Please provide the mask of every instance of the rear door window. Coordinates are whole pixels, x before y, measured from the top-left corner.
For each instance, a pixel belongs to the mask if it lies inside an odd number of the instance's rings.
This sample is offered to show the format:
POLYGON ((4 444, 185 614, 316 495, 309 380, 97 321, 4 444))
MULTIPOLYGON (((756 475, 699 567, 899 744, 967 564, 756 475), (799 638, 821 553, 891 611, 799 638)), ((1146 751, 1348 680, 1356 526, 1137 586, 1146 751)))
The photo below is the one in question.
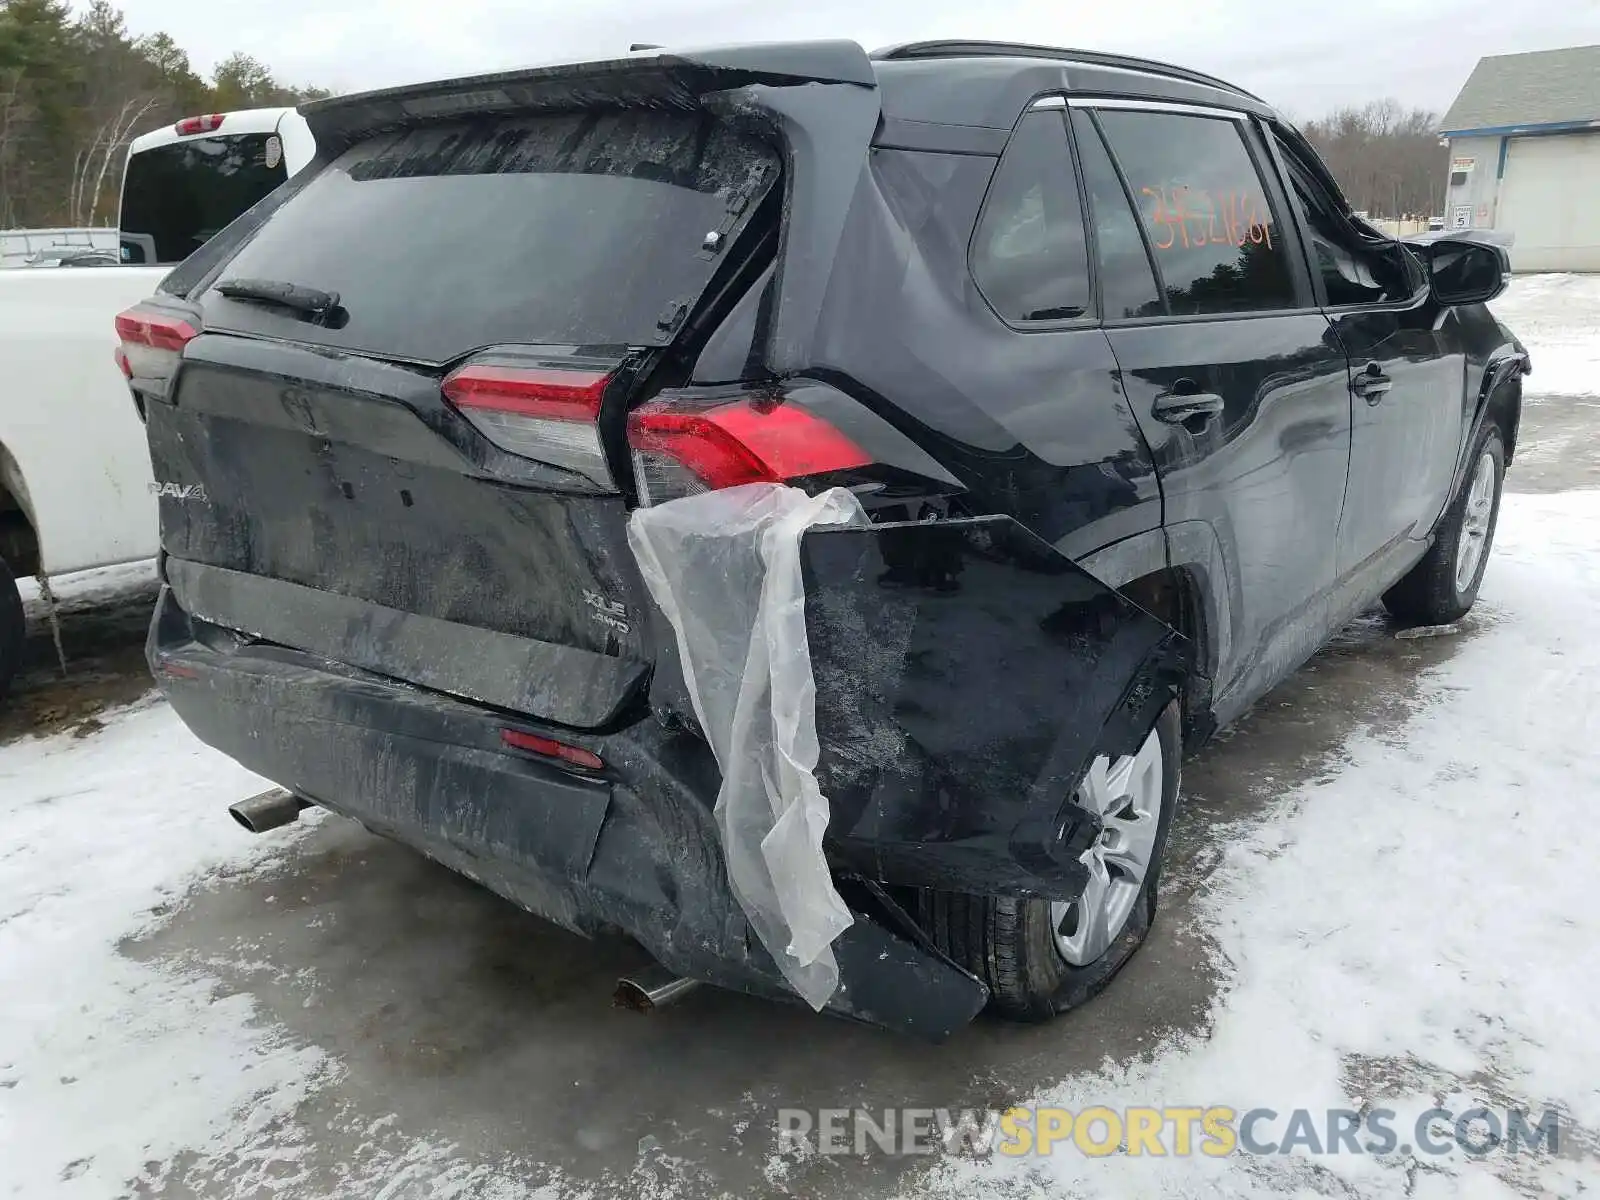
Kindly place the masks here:
POLYGON ((353 146, 285 203, 220 271, 218 279, 263 279, 339 294, 339 320, 307 323, 288 311, 208 293, 202 300, 207 327, 253 332, 420 362, 443 363, 491 344, 648 345, 668 342, 781 172, 774 148, 704 114, 629 111, 443 122, 379 135, 353 146))
POLYGON ((1042 110, 1028 113, 1014 132, 995 171, 975 234, 971 257, 972 273, 985 298, 1002 318, 1016 323, 1081 317, 1089 308, 1090 294, 1085 229, 1061 110, 1042 110))
POLYGON ((1298 307, 1285 230, 1245 141, 1240 122, 1226 117, 1107 108, 1097 117, 1133 194, 1174 314, 1242 313, 1298 307))
POLYGON ((1161 315, 1167 311, 1152 265, 1148 241, 1142 232, 1136 212, 1089 112, 1074 109, 1072 117, 1085 189, 1089 197, 1099 271, 1102 306, 1105 318, 1112 320, 1161 315))
POLYGON ((192 139, 146 150, 130 156, 123 189, 120 222, 122 234, 144 248, 146 259, 153 244, 155 263, 167 264, 181 262, 228 224, 283 183, 288 177, 281 140, 270 132, 192 139))

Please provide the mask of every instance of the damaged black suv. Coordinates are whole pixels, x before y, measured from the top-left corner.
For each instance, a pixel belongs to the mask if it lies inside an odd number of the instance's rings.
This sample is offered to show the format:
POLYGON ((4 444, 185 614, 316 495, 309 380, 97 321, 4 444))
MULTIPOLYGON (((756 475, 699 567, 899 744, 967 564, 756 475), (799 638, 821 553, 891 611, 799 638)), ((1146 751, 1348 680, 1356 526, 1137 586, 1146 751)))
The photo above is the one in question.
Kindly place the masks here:
POLYGON ((731 883, 715 806, 723 777, 679 646, 719 616, 714 587, 671 622, 650 594, 628 539, 630 519, 750 484, 848 492, 866 514, 858 524, 812 526, 798 543, 814 694, 777 697, 814 719, 826 870, 846 914, 829 1011, 936 1038, 983 1009, 1041 1019, 1094 995, 1146 937, 1178 790, 1179 755, 1291 672, 1352 614, 1381 600, 1402 620, 1451 622, 1474 603, 1517 430, 1526 353, 1486 309, 1508 274, 1502 249, 1458 237, 1401 245, 1355 217, 1309 144, 1264 103, 1224 81, 1157 63, 1081 51, 985 43, 920 43, 869 55, 845 41, 632 55, 340 97, 306 105, 317 161, 190 258, 117 327, 161 490, 164 583, 148 654, 171 703, 197 735, 289 791, 409 844, 546 918, 585 933, 621 928, 674 973, 757 994, 793 997, 781 945, 758 936, 731 883))

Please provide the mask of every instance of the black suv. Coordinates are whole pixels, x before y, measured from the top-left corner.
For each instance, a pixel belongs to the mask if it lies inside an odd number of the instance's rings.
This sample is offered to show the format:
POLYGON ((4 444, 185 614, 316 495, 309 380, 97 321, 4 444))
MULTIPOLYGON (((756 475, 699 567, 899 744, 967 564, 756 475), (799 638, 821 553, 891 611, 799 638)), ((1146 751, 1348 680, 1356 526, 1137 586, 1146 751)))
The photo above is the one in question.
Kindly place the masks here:
POLYGON ((171 703, 197 735, 293 793, 411 845, 534 912, 582 933, 621 928, 678 975, 778 998, 794 993, 733 894, 714 812, 721 775, 689 693, 674 631, 646 589, 626 536, 631 513, 712 490, 757 483, 851 490, 870 521, 807 532, 801 546, 828 868, 853 922, 836 940, 834 1013, 939 1037, 984 1007, 1040 1019, 1094 995, 1146 937, 1177 792, 1179 755, 1286 676, 1352 615, 1380 600, 1404 621, 1452 622, 1474 603, 1517 430, 1526 352, 1483 305, 1505 286, 1504 251, 1460 238, 1401 245, 1353 216, 1318 155, 1272 109, 1234 86, 1184 69, 1105 54, 993 43, 923 43, 870 54, 845 41, 631 55, 375 92, 307 104, 318 160, 230 226, 117 323, 160 489, 164 584, 148 655, 171 703))

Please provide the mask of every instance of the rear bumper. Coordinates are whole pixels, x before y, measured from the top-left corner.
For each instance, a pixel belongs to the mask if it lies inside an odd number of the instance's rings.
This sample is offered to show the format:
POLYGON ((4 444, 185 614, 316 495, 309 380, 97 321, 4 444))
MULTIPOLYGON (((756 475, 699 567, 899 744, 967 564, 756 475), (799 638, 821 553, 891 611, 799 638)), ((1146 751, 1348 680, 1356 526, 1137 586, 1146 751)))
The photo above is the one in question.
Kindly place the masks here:
MULTIPOLYGON (((147 645, 150 664, 174 708, 197 737, 280 785, 425 854, 533 912, 586 936, 613 927, 631 935, 672 972, 773 999, 791 997, 783 977, 750 928, 728 886, 712 811, 720 776, 703 741, 648 719, 602 737, 553 730, 280 647, 255 644, 191 618, 163 588, 147 645), (605 771, 588 777, 503 748, 500 735, 507 727, 551 734, 594 751, 607 763, 605 771)), ((969 1022, 987 1000, 986 988, 930 948, 858 911, 856 923, 835 944, 842 984, 828 1008, 840 1015, 934 1039, 969 1022)))

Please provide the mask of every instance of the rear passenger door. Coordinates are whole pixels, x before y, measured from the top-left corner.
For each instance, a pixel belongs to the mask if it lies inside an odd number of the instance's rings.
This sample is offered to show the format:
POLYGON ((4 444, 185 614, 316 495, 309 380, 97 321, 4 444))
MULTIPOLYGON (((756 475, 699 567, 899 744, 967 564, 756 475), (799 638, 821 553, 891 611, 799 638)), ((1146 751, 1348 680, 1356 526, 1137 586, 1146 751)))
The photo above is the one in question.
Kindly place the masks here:
POLYGON ((1213 705, 1220 720, 1229 719, 1314 652, 1331 630, 1329 602, 1350 445, 1351 409, 1345 354, 1313 300, 1304 264, 1263 146, 1247 114, 1168 103, 1073 98, 1071 124, 1093 216, 1101 310, 1132 410, 1155 456, 1174 561, 1193 563, 1214 576, 1204 585, 1218 600, 1205 638, 1212 657, 1213 705))

